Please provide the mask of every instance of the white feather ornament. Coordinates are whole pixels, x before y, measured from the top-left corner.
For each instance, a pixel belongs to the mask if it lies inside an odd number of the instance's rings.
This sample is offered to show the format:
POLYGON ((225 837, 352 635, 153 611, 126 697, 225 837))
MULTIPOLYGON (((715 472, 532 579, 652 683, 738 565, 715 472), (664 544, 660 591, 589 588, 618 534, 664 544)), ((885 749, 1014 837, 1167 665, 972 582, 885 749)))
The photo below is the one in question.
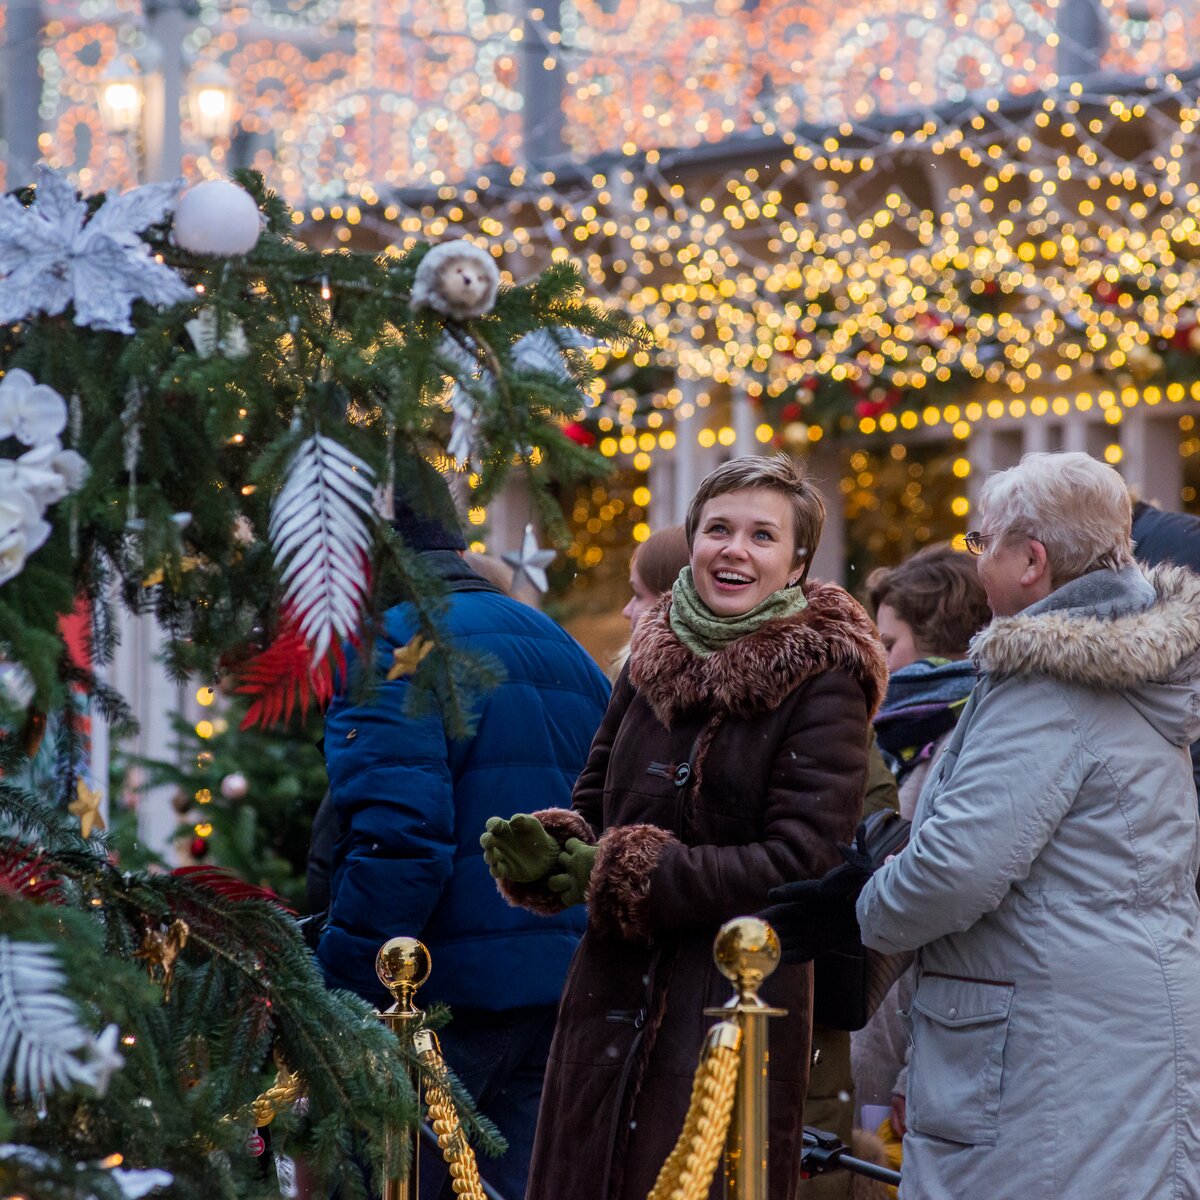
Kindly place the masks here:
POLYGON ((35 1097, 39 1093, 80 1083, 95 1087, 97 1082, 92 1035, 78 1023, 75 1005, 61 993, 66 976, 51 948, 42 944, 11 941, 0 937, 0 1085, 10 1081, 18 1100, 35 1097), (79 1057, 80 1051, 87 1051, 89 1059, 79 1057))
POLYGON ((317 661, 324 657, 334 638, 340 640, 354 631, 366 582, 363 559, 369 554, 372 536, 374 476, 369 466, 337 442, 318 433, 304 442, 291 462, 288 475, 272 509, 268 532, 285 591, 285 605, 297 615, 301 630, 317 661))

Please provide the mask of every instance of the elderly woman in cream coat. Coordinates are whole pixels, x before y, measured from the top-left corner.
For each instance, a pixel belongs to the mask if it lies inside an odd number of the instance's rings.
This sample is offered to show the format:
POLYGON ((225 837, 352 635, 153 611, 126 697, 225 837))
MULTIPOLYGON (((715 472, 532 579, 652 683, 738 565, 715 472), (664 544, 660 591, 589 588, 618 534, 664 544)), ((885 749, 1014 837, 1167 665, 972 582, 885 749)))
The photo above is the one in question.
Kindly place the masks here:
POLYGON ((984 484, 980 531, 968 536, 996 620, 972 642, 982 678, 918 802, 912 843, 869 879, 856 904, 864 942, 882 951, 917 950, 915 995, 909 1014, 913 1043, 901 1197, 907 1200, 1048 1200, 1059 1197, 1165 1200, 1200 1196, 1200 918, 1196 889, 1200 835, 1188 747, 1200 731, 1200 579, 1180 567, 1144 573, 1132 562, 1129 496, 1117 472, 1081 453, 1032 454, 984 484))

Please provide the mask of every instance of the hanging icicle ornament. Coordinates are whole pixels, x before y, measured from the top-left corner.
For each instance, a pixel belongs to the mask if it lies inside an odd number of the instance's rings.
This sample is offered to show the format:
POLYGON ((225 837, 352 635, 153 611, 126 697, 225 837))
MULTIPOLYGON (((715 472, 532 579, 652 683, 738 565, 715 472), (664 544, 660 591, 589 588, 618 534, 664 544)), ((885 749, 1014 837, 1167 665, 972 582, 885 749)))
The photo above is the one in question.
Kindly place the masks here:
POLYGON ((124 430, 123 445, 123 462, 128 482, 128 495, 125 528, 132 530, 140 530, 143 524, 137 514, 137 473, 141 444, 141 414, 142 394, 140 385, 131 379, 126 395, 126 402, 121 413, 121 422, 124 430))
POLYGON ((495 302, 500 282, 499 271, 491 254, 470 242, 460 239, 435 245, 425 256, 417 267, 412 288, 411 301, 414 308, 430 308, 459 322, 475 319, 490 311, 495 302))
POLYGON ((544 594, 548 591, 549 584, 545 568, 556 558, 556 551, 539 548, 533 524, 526 524, 521 550, 515 553, 506 551, 501 558, 514 569, 512 587, 515 591, 523 575, 540 592, 544 594))
POLYGON ((494 384, 492 373, 482 366, 481 354, 467 347, 474 345, 464 333, 459 338, 443 335, 437 348, 444 368, 452 381, 448 402, 452 415, 452 425, 446 451, 459 470, 469 471, 476 465, 476 450, 480 435, 480 421, 477 403, 463 381, 490 387, 494 384))
POLYGON ((268 531, 284 590, 283 610, 295 613, 301 633, 311 647, 314 661, 323 659, 331 645, 354 632, 367 582, 367 566, 372 540, 374 474, 368 465, 338 442, 317 433, 303 443, 289 465, 287 476, 272 509, 268 531))
POLYGON ((195 293, 174 270, 156 259, 138 233, 161 221, 172 209, 182 181, 144 186, 118 196, 111 194, 89 218, 87 201, 79 196, 65 175, 40 165, 33 202, 26 208, 13 193, 0 197, 0 325, 13 324, 39 312, 57 316, 73 303, 75 325, 132 335, 131 306, 139 299, 161 307, 194 297, 195 293))
POLYGON ((395 519, 395 462, 396 430, 394 422, 388 421, 386 439, 387 469, 385 481, 375 489, 372 502, 375 511, 384 520, 390 522, 395 519))
POLYGON ((227 360, 236 361, 248 356, 250 348, 243 326, 236 318, 227 315, 222 319, 213 307, 205 307, 193 318, 185 323, 185 328, 199 356, 204 360, 219 355, 227 360))

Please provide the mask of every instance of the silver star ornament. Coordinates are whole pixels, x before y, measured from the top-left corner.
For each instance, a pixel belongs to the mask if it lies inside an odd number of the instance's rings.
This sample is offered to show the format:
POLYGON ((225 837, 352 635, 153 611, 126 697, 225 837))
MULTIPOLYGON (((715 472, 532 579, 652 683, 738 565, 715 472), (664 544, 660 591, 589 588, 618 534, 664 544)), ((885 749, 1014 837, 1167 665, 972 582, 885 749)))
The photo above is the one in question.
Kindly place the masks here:
POLYGON ((503 560, 515 569, 511 588, 516 589, 523 575, 540 593, 547 593, 549 584, 545 568, 556 558, 556 551, 539 548, 533 524, 526 524, 520 553, 505 552, 502 556, 503 560))

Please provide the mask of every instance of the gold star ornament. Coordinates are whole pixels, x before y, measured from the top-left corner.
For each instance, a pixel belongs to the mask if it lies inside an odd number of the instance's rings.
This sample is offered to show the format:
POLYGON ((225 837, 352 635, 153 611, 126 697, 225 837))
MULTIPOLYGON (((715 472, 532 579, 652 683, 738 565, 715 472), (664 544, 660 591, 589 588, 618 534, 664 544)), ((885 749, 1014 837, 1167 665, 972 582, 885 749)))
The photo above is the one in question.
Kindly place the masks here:
POLYGON ((407 645, 393 649, 393 662, 387 673, 386 678, 389 682, 415 673, 419 665, 434 648, 434 642, 417 634, 407 645))
POLYGON ((93 829, 105 829, 105 822, 100 809, 103 796, 102 790, 90 788, 84 780, 77 778, 76 799, 69 804, 68 811, 79 818, 82 837, 86 839, 91 836, 93 829))

